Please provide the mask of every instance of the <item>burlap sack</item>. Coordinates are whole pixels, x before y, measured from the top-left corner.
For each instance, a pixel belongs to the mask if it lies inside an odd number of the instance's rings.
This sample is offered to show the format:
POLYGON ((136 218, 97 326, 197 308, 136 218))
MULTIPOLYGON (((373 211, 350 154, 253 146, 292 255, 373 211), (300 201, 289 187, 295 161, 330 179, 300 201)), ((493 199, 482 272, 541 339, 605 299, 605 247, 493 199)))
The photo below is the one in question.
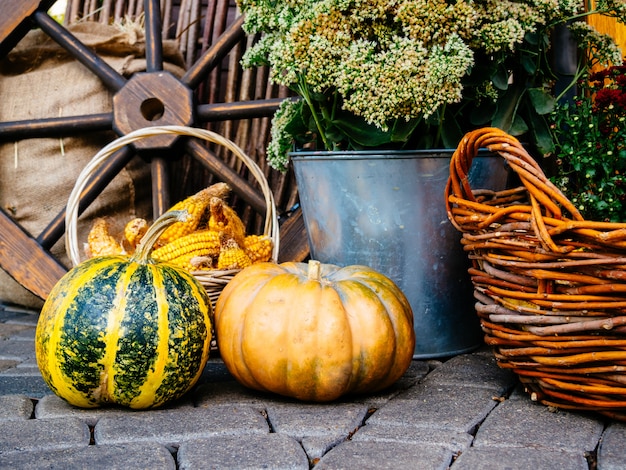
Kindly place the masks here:
MULTIPOLYGON (((0 64, 0 122, 112 112, 111 95, 96 76, 40 31, 31 31, 0 64)), ((37 236, 65 206, 70 192, 80 171, 101 147, 113 140, 116 136, 112 131, 68 137, 32 139, 3 143, 0 147, 0 201, 2 209, 32 235, 37 236)), ((120 226, 134 216, 151 217, 151 186, 149 165, 136 157, 109 185, 79 220, 79 240, 84 241, 95 217, 109 217, 120 226)), ((86 22, 70 28, 71 32, 116 70, 127 77, 136 72, 145 71, 145 43, 142 29, 133 24, 122 27, 86 22)), ((0 270, 0 301, 35 308, 42 306, 42 301, 18 284, 5 272, 0 270)), ((182 75, 183 59, 173 42, 165 41, 164 46, 164 68, 178 76, 182 75)), ((70 267, 62 239, 50 250, 62 263, 70 267)))

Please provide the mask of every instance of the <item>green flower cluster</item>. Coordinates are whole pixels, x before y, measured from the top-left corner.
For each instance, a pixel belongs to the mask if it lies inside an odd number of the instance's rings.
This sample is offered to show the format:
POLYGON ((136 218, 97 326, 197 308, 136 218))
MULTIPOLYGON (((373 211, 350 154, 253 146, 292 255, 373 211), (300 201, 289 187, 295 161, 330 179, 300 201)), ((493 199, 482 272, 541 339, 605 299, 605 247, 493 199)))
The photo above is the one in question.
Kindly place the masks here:
MULTIPOLYGON (((270 144, 267 158, 273 167, 284 170, 288 161, 285 152, 295 142, 299 145, 313 142, 318 149, 351 149, 411 146, 425 148, 455 146, 465 131, 484 125, 495 125, 515 135, 530 132, 541 151, 550 151, 549 128, 544 119, 554 102, 550 87, 554 79, 548 59, 550 33, 555 25, 568 23, 592 12, 583 10, 583 2, 571 0, 237 0, 245 18, 245 30, 252 34, 261 33, 258 42, 244 55, 243 66, 270 65, 272 82, 290 87, 302 100, 281 107, 275 117, 273 138, 281 141, 270 144)), ((598 0, 595 11, 624 18, 624 0, 598 0)), ((607 38, 579 28, 581 41, 601 51, 608 51, 607 38)))
POLYGON ((569 102, 559 105, 552 116, 553 124, 553 131, 557 145, 557 174, 552 180, 561 189, 588 220, 619 222, 626 222, 626 66, 614 66, 595 73, 580 83, 580 96, 569 102))

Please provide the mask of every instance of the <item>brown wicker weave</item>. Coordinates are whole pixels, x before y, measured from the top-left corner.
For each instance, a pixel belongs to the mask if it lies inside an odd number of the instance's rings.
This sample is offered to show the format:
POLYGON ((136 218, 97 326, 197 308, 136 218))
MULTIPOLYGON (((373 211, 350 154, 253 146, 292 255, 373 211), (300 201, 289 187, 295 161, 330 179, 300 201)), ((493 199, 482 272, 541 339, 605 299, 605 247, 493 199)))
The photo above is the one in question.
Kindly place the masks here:
POLYGON ((466 134, 452 158, 450 176, 445 193, 448 216, 457 229, 463 232, 462 243, 472 263, 469 272, 475 289, 476 307, 487 344, 493 346, 500 367, 514 370, 533 399, 555 407, 596 411, 626 421, 626 223, 586 222, 576 208, 548 179, 535 161, 516 139, 497 129, 485 128, 466 134), (524 185, 518 188, 499 192, 471 189, 467 177, 472 160, 480 148, 487 148, 505 159, 524 185))

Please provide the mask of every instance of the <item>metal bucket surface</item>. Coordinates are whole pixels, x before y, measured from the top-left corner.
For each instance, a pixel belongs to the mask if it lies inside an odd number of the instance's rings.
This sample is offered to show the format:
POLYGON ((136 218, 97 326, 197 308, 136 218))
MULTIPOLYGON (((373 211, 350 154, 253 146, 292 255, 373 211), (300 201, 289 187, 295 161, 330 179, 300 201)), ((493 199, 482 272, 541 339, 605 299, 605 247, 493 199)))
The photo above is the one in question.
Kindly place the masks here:
MULTIPOLYGON (((444 201, 444 189, 448 179, 451 151, 432 151, 296 152, 292 157, 312 258, 341 266, 360 264, 369 266, 391 278, 406 295, 413 309, 416 338, 415 359, 451 356, 472 350, 482 344, 482 335, 474 306, 471 281, 467 272, 469 261, 460 244, 460 235, 448 221, 444 201)), ((505 188, 507 173, 503 159, 485 152, 474 159, 470 175, 471 187, 498 190, 505 188)))

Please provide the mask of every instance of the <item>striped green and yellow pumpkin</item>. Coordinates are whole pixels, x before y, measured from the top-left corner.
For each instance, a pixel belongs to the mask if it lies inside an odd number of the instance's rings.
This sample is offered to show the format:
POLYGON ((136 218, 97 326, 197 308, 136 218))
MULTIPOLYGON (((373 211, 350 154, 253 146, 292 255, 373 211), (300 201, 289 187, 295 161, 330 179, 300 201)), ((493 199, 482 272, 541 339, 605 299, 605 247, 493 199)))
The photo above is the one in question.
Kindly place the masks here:
POLYGON ((181 396, 197 382, 208 359, 211 336, 211 304, 205 290, 189 273, 172 265, 156 262, 148 257, 153 243, 168 225, 181 218, 181 213, 167 213, 156 222, 143 239, 134 256, 106 256, 89 259, 70 270, 53 288, 42 309, 36 331, 36 353, 38 365, 45 381, 56 394, 75 406, 91 408, 107 404, 113 404, 139 409, 156 407, 181 396))

